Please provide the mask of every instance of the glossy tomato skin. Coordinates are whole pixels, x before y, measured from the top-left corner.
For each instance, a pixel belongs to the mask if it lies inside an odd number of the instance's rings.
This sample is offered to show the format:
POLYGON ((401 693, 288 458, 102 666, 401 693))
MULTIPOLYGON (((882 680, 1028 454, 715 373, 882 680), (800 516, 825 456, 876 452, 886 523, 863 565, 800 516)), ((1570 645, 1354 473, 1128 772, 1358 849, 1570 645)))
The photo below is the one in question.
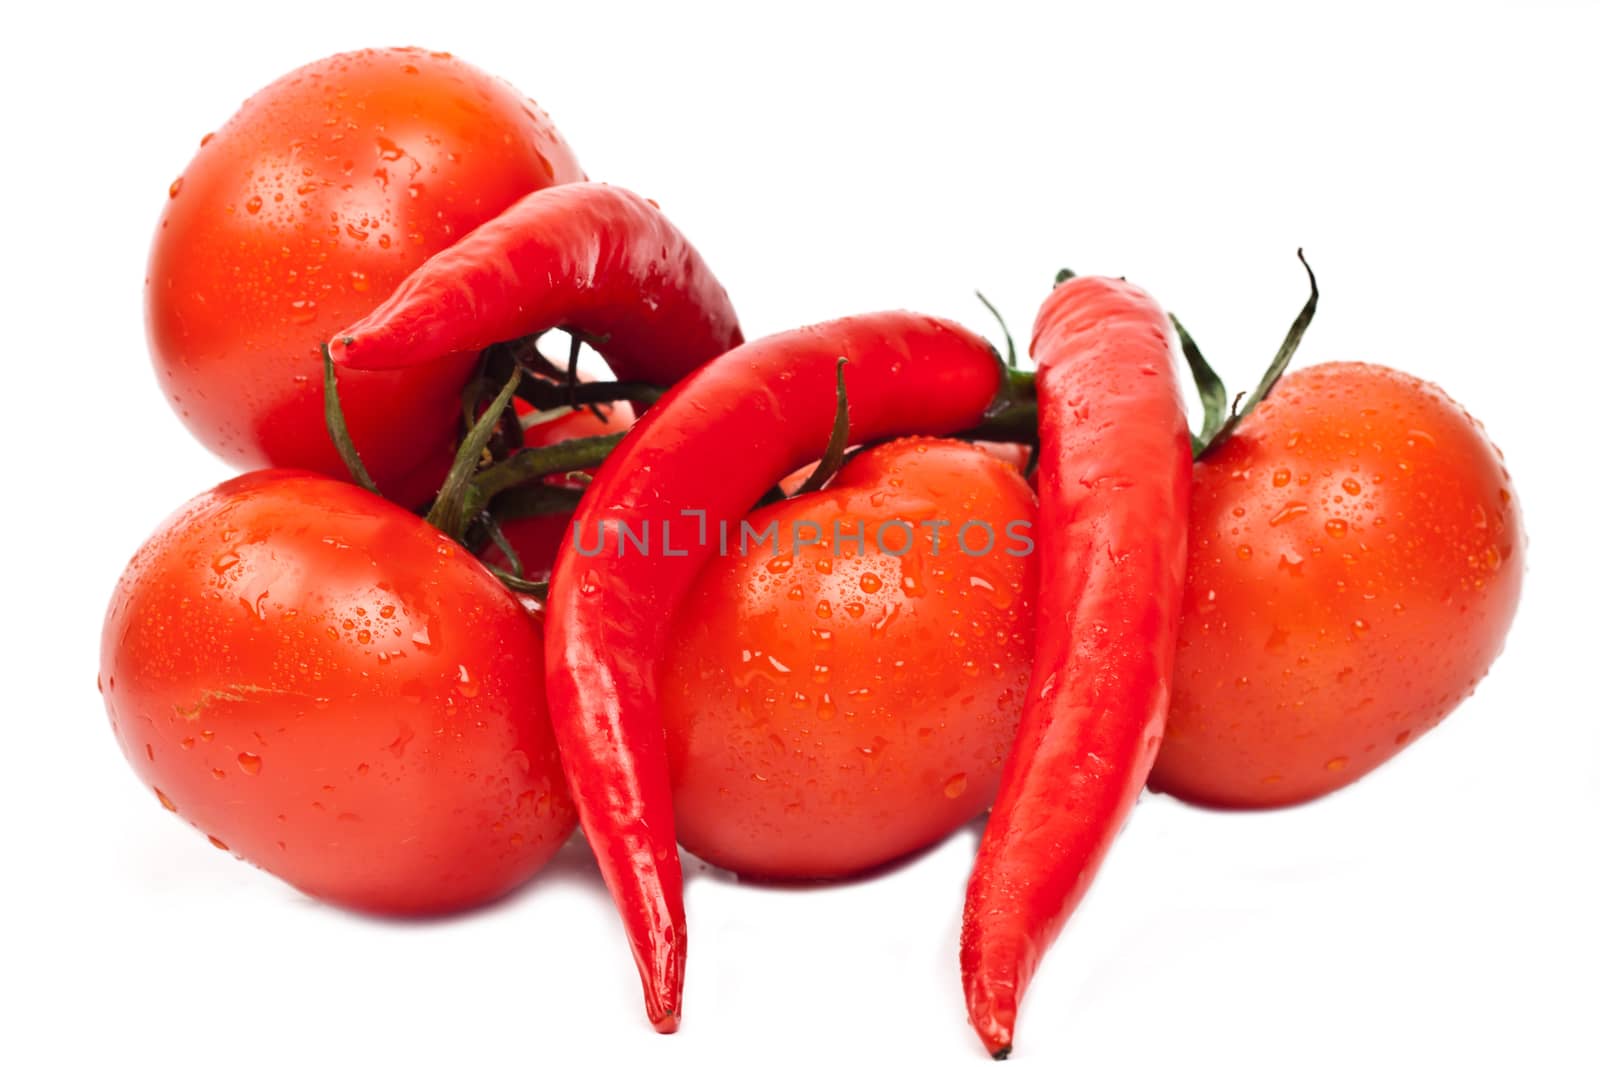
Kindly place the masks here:
MULTIPOLYGON (((748 520, 759 529, 775 519, 785 532, 802 520, 820 524, 824 543, 790 554, 788 536, 777 557, 767 548, 715 558, 700 577, 677 617, 675 651, 662 670, 662 702, 680 842, 694 854, 741 874, 772 879, 827 879, 861 872, 937 841, 988 808, 1016 728, 1031 668, 1037 566, 1023 544, 1007 539, 1007 524, 1034 521, 1036 501, 1014 468, 962 442, 908 438, 873 449, 848 464, 827 489, 758 510, 748 520), (873 531, 896 518, 918 527, 915 548, 900 558, 878 550, 873 531), (972 518, 993 526, 998 541, 988 554, 963 554, 955 543, 958 527, 972 518), (865 554, 843 540, 834 555, 833 522, 844 532, 868 530, 865 554), (949 520, 934 556, 931 531, 918 523, 949 520)), ((889 548, 900 549, 903 535, 895 528, 884 534, 889 548)), ((983 542, 976 527, 968 537, 974 549, 983 542)))
MULTIPOLYGON (((382 49, 336 55, 296 70, 252 96, 229 121, 208 138, 170 189, 152 247, 146 283, 147 335, 161 387, 192 433, 221 457, 240 468, 299 467, 345 477, 323 427, 320 346, 332 332, 361 318, 425 259, 533 190, 583 178, 575 158, 546 115, 507 84, 447 55, 414 49, 382 49)), ((384 374, 350 371, 341 375, 341 395, 353 436, 370 471, 386 490, 447 445, 473 354, 384 374)))
POLYGON ((575 824, 545 707, 540 630, 517 601, 460 547, 414 516, 350 484, 307 473, 263 470, 222 484, 174 514, 134 557, 115 590, 103 630, 100 686, 122 751, 158 801, 226 848, 320 899, 367 912, 401 914, 443 913, 493 900, 526 880, 563 843, 575 824))
POLYGON ((1186 590, 1171 710, 1151 785, 1193 802, 1223 807, 1268 807, 1310 800, 1358 779, 1433 727, 1471 692, 1502 648, 1521 590, 1525 543, 1518 503, 1499 451, 1474 419, 1436 386, 1382 366, 1332 362, 1289 374, 1221 447, 1195 466, 1186 590))

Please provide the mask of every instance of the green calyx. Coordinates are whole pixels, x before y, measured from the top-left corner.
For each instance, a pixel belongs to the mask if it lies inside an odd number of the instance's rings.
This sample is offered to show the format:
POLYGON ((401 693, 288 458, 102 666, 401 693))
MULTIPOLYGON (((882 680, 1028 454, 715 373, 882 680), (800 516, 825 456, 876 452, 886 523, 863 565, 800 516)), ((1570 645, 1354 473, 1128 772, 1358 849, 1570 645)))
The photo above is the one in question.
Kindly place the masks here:
POLYGON ((1213 451, 1231 436, 1241 421, 1268 395, 1287 369, 1315 314, 1320 296, 1315 275, 1301 249, 1296 254, 1306 272, 1310 286, 1309 297, 1292 323, 1272 361, 1254 390, 1247 396, 1242 392, 1235 397, 1230 408, 1227 390, 1220 376, 1208 363, 1193 339, 1175 316, 1170 316, 1201 399, 1203 411, 1202 427, 1198 434, 1191 434, 1192 455, 1197 461, 1213 451))

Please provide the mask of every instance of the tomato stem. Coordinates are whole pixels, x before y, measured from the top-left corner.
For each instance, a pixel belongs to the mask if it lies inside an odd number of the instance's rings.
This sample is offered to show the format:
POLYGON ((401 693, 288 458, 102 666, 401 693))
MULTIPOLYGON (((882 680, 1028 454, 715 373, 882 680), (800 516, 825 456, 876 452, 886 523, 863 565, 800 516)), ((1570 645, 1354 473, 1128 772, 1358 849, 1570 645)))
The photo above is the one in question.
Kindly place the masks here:
POLYGON ((361 459, 350 435, 338 394, 336 369, 331 357, 329 345, 325 343, 321 347, 323 361, 324 413, 326 427, 333 442, 353 481, 374 494, 382 494, 361 459))
POLYGON ((1001 369, 1001 385, 980 423, 972 429, 953 436, 968 440, 1006 441, 1029 443, 1037 440, 1038 418, 1034 373, 1005 366, 997 351, 993 353, 1001 369))
POLYGON ((496 495, 492 502, 492 514, 499 521, 570 513, 575 510, 584 490, 575 486, 548 485, 540 481, 507 489, 496 495))
POLYGON ((1198 347, 1173 317, 1192 373, 1206 409, 1201 435, 1191 437, 1194 459, 1199 459, 1211 452, 1231 435, 1242 420, 1269 395, 1286 370, 1315 314, 1320 296, 1317 280, 1301 248, 1296 254, 1306 272, 1311 293, 1287 332, 1267 370, 1253 391, 1247 396, 1241 393, 1235 398, 1232 411, 1213 430, 1212 406, 1219 394, 1221 404, 1226 404, 1226 392, 1218 375, 1200 355, 1198 347))
POLYGON ((481 507, 495 500, 500 493, 554 474, 586 469, 601 464, 623 437, 622 433, 572 439, 539 448, 525 449, 500 462, 478 472, 471 480, 471 499, 481 507))
MULTIPOLYGON (((641 382, 596 381, 562 385, 529 375, 519 386, 518 395, 536 408, 543 410, 561 406, 595 408, 596 405, 627 401, 644 407, 658 400, 666 390, 661 387, 641 382)), ((605 416, 598 411, 593 412, 604 421, 605 416)))
POLYGON ((447 477, 426 517, 427 521, 458 541, 463 540, 467 523, 477 512, 469 490, 485 448, 511 400, 522 377, 521 369, 517 368, 462 442, 447 477))
POLYGON ((515 592, 523 593, 544 600, 548 595, 550 584, 546 581, 530 581, 494 565, 484 562, 483 566, 509 589, 515 592))
POLYGON ((1001 330, 1006 343, 1007 353, 1006 365, 1010 370, 1018 367, 1018 356, 1014 340, 1003 317, 999 311, 984 295, 980 290, 974 290, 977 298, 995 319, 1001 330))
POLYGON ((479 520, 490 540, 503 554, 511 566, 511 573, 518 578, 524 577, 524 569, 520 556, 506 536, 496 517, 488 513, 483 513, 479 520))

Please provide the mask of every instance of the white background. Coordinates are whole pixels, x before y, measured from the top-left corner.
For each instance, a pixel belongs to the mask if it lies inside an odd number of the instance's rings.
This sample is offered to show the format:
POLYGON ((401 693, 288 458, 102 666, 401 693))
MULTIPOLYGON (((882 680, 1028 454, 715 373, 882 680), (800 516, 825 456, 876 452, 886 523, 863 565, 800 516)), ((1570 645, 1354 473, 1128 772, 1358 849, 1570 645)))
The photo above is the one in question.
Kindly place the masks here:
POLYGON ((983 1063, 960 1000, 954 948, 975 826, 889 875, 815 890, 752 889, 690 863, 692 941, 684 1031, 668 1039, 649 1032, 619 926, 581 841, 514 899, 464 918, 417 924, 371 922, 314 903, 219 851, 159 807, 122 763, 94 689, 100 617, 120 567, 162 516, 227 473, 185 434, 158 393, 144 350, 140 289, 148 241, 169 182, 246 95, 293 67, 339 49, 404 42, 451 50, 533 94, 553 115, 590 174, 657 198, 728 283, 750 336, 855 311, 907 305, 990 328, 970 290, 981 286, 1024 332, 1057 267, 1131 276, 1180 313, 1223 370, 1242 383, 1270 352, 1305 294, 1293 249, 1306 246, 1326 294, 1303 358, 1372 358, 1438 381, 1483 419, 1508 456, 1532 534, 1527 587, 1508 650, 1474 698, 1428 739, 1340 796, 1280 814, 1218 815, 1147 796, 1030 992, 1016 1059, 1087 1064, 1596 1063, 1597 927, 1596 485, 1594 428, 1600 248, 1598 10, 1585 4, 1184 7, 817 4, 619 7, 598 3, 354 5, 276 1, 254 5, 23 6, 8 14, 3 79, 5 433, 3 814, 0 1060, 146 1063, 983 1063))

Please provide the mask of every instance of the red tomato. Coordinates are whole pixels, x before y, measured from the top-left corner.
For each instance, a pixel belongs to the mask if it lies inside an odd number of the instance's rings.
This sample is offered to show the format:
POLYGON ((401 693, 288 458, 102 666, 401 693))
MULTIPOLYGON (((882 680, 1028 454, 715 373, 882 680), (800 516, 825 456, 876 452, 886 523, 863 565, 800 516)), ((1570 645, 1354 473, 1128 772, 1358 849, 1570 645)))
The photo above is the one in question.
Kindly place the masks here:
POLYGON ((1013 467, 965 443, 912 438, 872 449, 845 466, 829 488, 758 510, 746 520, 757 530, 776 520, 784 542, 778 556, 765 548, 715 559, 701 575, 677 619, 677 646, 662 671, 662 702, 680 841, 704 859, 741 873, 772 878, 829 878, 859 872, 933 843, 989 807, 1020 715, 1032 662, 1036 560, 1007 525, 1034 519, 1034 496, 1013 467), (790 529, 809 520, 822 531, 821 543, 791 552, 790 529), (957 543, 960 528, 971 519, 989 524, 996 541, 984 555, 981 526, 968 532, 969 555, 957 543), (832 535, 836 521, 842 533, 865 532, 865 551, 832 535), (893 520, 917 527, 910 552, 896 557, 907 535, 893 520), (948 524, 937 532, 919 524, 939 520, 948 524), (875 543, 880 529, 889 553, 875 543))
POLYGON ((374 913, 434 913, 469 907, 505 894, 535 872, 566 839, 575 822, 545 708, 540 631, 517 601, 462 548, 408 512, 352 485, 301 472, 265 471, 236 478, 195 499, 173 516, 134 557, 114 593, 103 631, 101 687, 122 751, 161 803, 225 847, 316 897, 374 913))
MULTIPOLYGON (((427 258, 533 190, 584 177, 572 153, 543 112, 505 83, 443 53, 387 48, 333 56, 295 71, 252 96, 203 146, 170 190, 151 252, 146 287, 148 338, 162 388, 192 433, 221 457, 240 467, 293 466, 345 477, 323 424, 320 346, 331 331, 360 319, 427 258)), ((388 490, 426 460, 446 453, 473 356, 395 371, 341 374, 341 397, 354 440, 375 480, 388 490)))
POLYGON ((1356 363, 1314 366, 1287 376, 1216 452, 1195 466, 1187 585, 1170 716, 1151 785, 1192 801, 1219 806, 1264 807, 1309 800, 1356 780, 1434 726, 1472 691, 1504 644, 1522 583, 1524 538, 1518 506, 1502 458, 1479 424, 1437 387, 1388 368, 1356 363))

